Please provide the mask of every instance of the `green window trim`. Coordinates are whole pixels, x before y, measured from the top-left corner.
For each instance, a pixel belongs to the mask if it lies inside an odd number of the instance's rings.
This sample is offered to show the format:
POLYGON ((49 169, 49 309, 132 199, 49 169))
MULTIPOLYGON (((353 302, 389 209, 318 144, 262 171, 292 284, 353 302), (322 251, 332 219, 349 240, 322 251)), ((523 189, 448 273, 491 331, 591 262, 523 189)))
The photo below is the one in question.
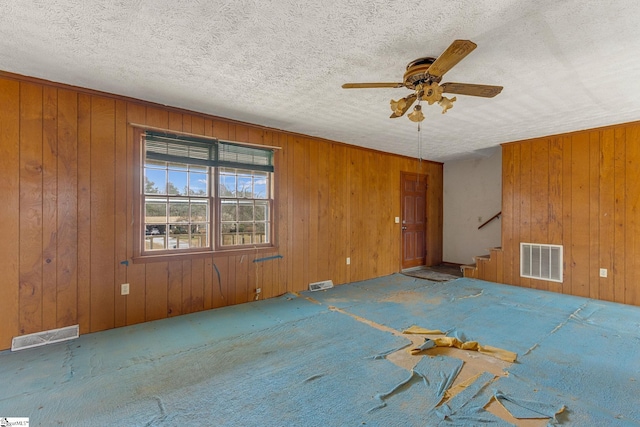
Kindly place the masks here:
POLYGON ((163 161, 191 164, 214 167, 223 167, 252 170, 270 172, 274 172, 273 159, 273 150, 246 146, 226 141, 202 139, 154 131, 145 131, 145 144, 146 158, 163 161))

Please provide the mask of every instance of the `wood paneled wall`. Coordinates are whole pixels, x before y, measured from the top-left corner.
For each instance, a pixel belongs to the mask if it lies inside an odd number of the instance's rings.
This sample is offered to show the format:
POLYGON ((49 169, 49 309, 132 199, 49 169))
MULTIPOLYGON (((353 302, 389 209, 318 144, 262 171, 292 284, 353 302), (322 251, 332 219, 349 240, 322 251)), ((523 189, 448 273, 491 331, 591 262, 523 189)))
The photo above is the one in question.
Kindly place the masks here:
POLYGON ((512 143, 503 145, 502 267, 504 283, 629 304, 640 305, 640 123, 631 123, 512 143), (558 244, 564 247, 564 283, 521 278, 519 274, 519 242, 558 244), (607 268, 608 277, 600 277, 599 268, 607 268))
POLYGON ((8 349, 14 336, 78 324, 82 334, 254 300, 258 286, 263 299, 306 288, 310 282, 331 279, 338 285, 399 272, 401 262, 401 229, 393 218, 400 215, 400 172, 407 171, 429 175, 427 264, 442 262, 442 164, 382 153, 325 140, 255 126, 0 72, 0 184, 2 191, 0 231, 4 243, 0 246, 0 298, 3 313, 0 325, 0 349, 8 349), (179 257, 168 262, 132 263, 133 251, 133 131, 128 122, 238 141, 283 147, 276 153, 277 247, 267 252, 224 253, 205 257, 179 257), (282 254, 282 259, 253 263, 253 259, 282 254), (121 283, 130 283, 130 296, 120 296, 121 283))

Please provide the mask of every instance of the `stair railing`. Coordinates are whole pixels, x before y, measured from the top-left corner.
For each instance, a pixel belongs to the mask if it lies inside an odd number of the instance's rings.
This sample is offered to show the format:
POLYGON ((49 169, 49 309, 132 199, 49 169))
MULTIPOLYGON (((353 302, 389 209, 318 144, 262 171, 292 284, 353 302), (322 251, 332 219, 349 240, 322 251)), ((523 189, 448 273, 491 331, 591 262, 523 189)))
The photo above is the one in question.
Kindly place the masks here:
POLYGON ((500 217, 502 213, 501 211, 499 212, 486 221, 481 225, 478 227, 478 231, 479 230, 488 224, 492 221, 500 217))

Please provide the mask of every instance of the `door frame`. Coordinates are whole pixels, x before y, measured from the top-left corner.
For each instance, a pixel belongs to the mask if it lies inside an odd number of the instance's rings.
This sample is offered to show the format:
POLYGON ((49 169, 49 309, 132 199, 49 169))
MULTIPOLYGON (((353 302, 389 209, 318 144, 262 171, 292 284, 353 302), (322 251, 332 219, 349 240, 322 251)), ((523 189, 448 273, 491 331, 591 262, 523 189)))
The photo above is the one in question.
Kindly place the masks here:
POLYGON ((399 271, 407 270, 413 268, 417 268, 426 265, 427 259, 427 253, 428 223, 429 219, 427 215, 428 207, 428 174, 416 173, 418 172, 401 171, 400 178, 400 208, 401 212, 400 221, 400 248, 399 267, 399 271), (417 177, 418 182, 424 179, 425 185, 424 197, 425 203, 425 209, 424 216, 425 214, 424 231, 424 261, 422 265, 418 266, 403 268, 404 258, 404 185, 405 177, 407 176, 417 177))

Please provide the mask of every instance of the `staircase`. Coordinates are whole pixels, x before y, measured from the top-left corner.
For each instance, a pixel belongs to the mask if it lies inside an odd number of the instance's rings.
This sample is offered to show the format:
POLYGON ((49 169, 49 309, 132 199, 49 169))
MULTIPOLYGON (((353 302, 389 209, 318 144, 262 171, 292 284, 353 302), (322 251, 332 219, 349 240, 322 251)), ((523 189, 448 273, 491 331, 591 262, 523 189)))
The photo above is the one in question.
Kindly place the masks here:
POLYGON ((474 257, 475 264, 463 265, 460 267, 464 277, 480 279, 494 282, 501 283, 503 279, 503 252, 501 247, 496 247, 489 249, 489 254, 474 257))

